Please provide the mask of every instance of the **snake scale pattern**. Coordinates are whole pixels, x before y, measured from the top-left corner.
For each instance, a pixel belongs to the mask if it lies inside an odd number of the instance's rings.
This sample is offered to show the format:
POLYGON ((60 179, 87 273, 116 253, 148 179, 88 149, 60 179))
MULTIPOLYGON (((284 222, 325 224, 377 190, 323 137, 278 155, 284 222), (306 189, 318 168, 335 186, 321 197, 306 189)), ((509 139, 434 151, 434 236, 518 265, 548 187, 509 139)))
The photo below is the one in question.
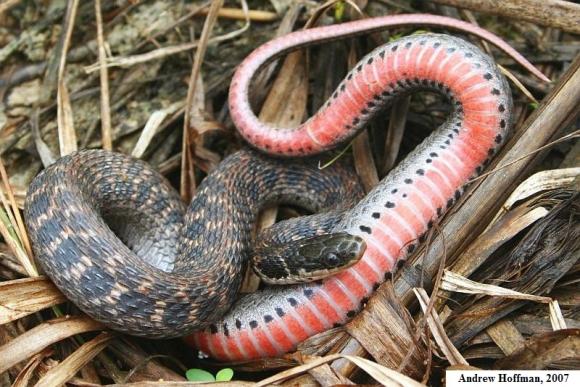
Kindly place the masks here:
POLYGON ((327 279, 303 285, 272 287, 243 297, 226 312, 234 300, 245 263, 239 258, 248 256, 252 224, 262 203, 283 199, 319 209, 330 206, 352 189, 353 176, 339 165, 318 174, 298 164, 275 160, 244 151, 229 157, 203 183, 187 211, 165 181, 144 164, 123 156, 88 150, 65 158, 40 175, 30 187, 25 214, 36 254, 45 269, 65 294, 87 313, 121 331, 153 337, 180 336, 201 328, 185 339, 216 359, 236 360, 275 356, 289 351, 306 338, 352 319, 375 289, 390 275, 394 267, 416 248, 433 223, 459 198, 468 179, 479 173, 501 145, 509 132, 512 103, 508 85, 491 59, 467 41, 445 35, 429 34, 409 36, 382 46, 363 58, 349 73, 326 104, 309 120, 297 128, 273 128, 259 121, 249 106, 248 95, 255 74, 273 59, 299 47, 402 25, 431 25, 467 31, 494 43, 543 80, 541 73, 497 37, 481 29, 454 19, 429 15, 403 15, 369 19, 292 33, 267 43, 253 52, 238 68, 230 89, 230 111, 235 124, 251 145, 269 154, 285 156, 302 156, 326 151, 352 138, 372 116, 395 97, 420 90, 434 90, 446 96, 454 109, 450 117, 360 202, 328 223, 331 233, 346 233, 363 239, 367 247, 359 263, 327 279), (182 223, 186 225, 180 244, 175 241, 182 223), (79 294, 78 283, 89 289, 89 294, 79 294), (146 321, 135 321, 134 316, 145 317, 146 321), (73 218, 81 227, 66 222, 73 218), (141 258, 153 265, 140 265, 141 258), (117 240, 107 224, 120 236, 117 240))

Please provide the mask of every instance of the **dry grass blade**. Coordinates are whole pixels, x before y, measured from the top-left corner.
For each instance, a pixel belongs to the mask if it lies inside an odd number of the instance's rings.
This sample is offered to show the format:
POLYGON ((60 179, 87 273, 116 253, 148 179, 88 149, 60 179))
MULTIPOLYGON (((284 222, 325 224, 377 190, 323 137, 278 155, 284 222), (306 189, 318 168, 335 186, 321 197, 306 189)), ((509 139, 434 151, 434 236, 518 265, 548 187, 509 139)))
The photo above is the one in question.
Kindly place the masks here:
POLYGON ((0 181, 3 187, 0 190, 0 201, 3 205, 0 208, 0 233, 22 266, 30 276, 37 276, 38 272, 34 264, 31 259, 32 255, 31 248, 27 233, 10 184, 7 173, 1 158, 0 159, 0 181), (5 196, 4 191, 8 197, 5 196))
POLYGON ((85 316, 75 316, 56 319, 38 325, 0 347, 0 374, 4 372, 13 366, 39 352, 50 345, 57 342, 80 333, 105 329, 103 325, 85 316))
POLYGON ((106 66, 106 54, 101 9, 101 0, 95 0, 95 12, 97 28, 97 36, 100 72, 101 100, 101 121, 102 143, 103 149, 112 150, 111 118, 109 89, 108 74, 108 70, 106 66))
POLYGON ((508 70, 499 64, 498 67, 502 73, 503 74, 516 85, 517 88, 532 102, 537 104, 538 102, 531 92, 517 79, 517 77, 508 70))
POLYGON ((514 299, 526 300, 543 303, 548 303, 553 300, 548 297, 536 296, 522 293, 501 287, 493 285, 482 284, 468 279, 453 272, 445 270, 441 284, 441 288, 446 291, 463 293, 468 294, 482 294, 492 296, 514 299))
POLYGON ((505 215, 482 234, 472 243, 465 249, 452 266, 453 272, 463 276, 469 276, 487 260, 493 252, 520 232, 548 214, 550 212, 544 207, 529 208, 524 205, 511 211, 505 215))
POLYGON ((50 280, 44 277, 36 277, 3 282, 0 283, 0 324, 4 324, 18 319, 30 314, 50 307, 66 301, 64 296, 54 285, 50 280))
POLYGON ((575 168, 570 168, 544 171, 538 172, 527 179, 514 190, 502 207, 504 211, 511 208, 516 202, 527 198, 541 191, 550 190, 560 188, 571 187, 577 190, 580 190, 580 167, 575 168))
POLYGON ((79 0, 69 0, 68 5, 65 23, 65 36, 59 62, 57 89, 57 111, 58 133, 60 152, 61 157, 77 150, 77 143, 72 110, 70 102, 70 97, 66 86, 64 73, 66 66, 66 60, 79 3, 79 0))
POLYGON ((409 96, 394 100, 390 113, 389 125, 385 141, 384 154, 384 159, 381 165, 381 170, 382 174, 385 174, 395 166, 396 159, 398 155, 403 137, 407 115, 410 103, 410 96, 409 96))
POLYGON ((363 131, 352 141, 353 151, 353 157, 356 171, 362 183, 365 192, 368 192, 374 188, 379 182, 379 180, 376 166, 372 156, 372 151, 368 131, 363 131))
POLYGON ((193 153, 193 149, 195 133, 191 125, 191 119, 192 105, 199 76, 201 67, 208 43, 209 37, 217 18, 217 13, 223 4, 223 0, 214 0, 211 5, 210 10, 204 24, 199 41, 199 46, 196 50, 192 66, 185 106, 183 131, 181 175, 180 184, 180 192, 182 199, 186 202, 190 201, 195 189, 195 183, 193 153))
MULTIPOLYGON (((446 334, 443 326, 435 310, 431 309, 430 313, 426 317, 432 335, 440 348, 451 365, 456 365, 460 364, 465 365, 469 365, 469 364, 452 343, 446 334)), ((418 300, 423 312, 427 312, 430 301, 428 296, 424 289, 418 288, 414 288, 413 290, 418 300)))
POLYGON ((380 383, 385 386, 423 387, 424 385, 402 374, 364 358, 354 356, 334 354, 313 360, 307 363, 279 373, 271 377, 265 379, 255 384, 256 387, 265 386, 276 383, 294 376, 298 375, 321 365, 335 360, 341 358, 345 359, 354 363, 380 383))
POLYGON ((558 300, 554 300, 549 303, 549 313, 551 325, 554 330, 558 330, 567 329, 566 323, 559 305, 558 300))
POLYGON ((259 117, 262 122, 274 123, 283 127, 291 127, 300 124, 305 113, 308 90, 308 79, 303 52, 297 51, 289 54, 285 60, 262 106, 259 117))
POLYGON ((12 387, 25 387, 29 386, 30 380, 35 376, 35 372, 43 360, 48 356, 52 355, 53 351, 51 348, 48 348, 33 356, 23 368, 18 375, 14 380, 12 387))
POLYGON ((52 368, 37 382, 36 387, 43 387, 58 386, 63 384, 73 377, 77 372, 96 356, 100 352, 104 349, 113 337, 113 335, 107 332, 103 332, 93 339, 83 344, 69 356, 56 366, 52 368))
POLYGON ((172 115, 183 107, 183 103, 176 103, 164 109, 153 112, 147 121, 139 137, 131 154, 133 157, 140 158, 142 157, 154 136, 166 117, 172 115))
POLYGON ((394 291, 391 283, 387 282, 380 287, 373 295, 366 306, 346 327, 347 331, 372 357, 375 361, 384 366, 398 370, 411 377, 417 379, 421 379, 425 371, 425 360, 428 356, 425 343, 420 336, 415 334, 419 329, 407 311, 400 303, 394 291), (385 327, 389 327, 388 332, 385 332, 385 327))

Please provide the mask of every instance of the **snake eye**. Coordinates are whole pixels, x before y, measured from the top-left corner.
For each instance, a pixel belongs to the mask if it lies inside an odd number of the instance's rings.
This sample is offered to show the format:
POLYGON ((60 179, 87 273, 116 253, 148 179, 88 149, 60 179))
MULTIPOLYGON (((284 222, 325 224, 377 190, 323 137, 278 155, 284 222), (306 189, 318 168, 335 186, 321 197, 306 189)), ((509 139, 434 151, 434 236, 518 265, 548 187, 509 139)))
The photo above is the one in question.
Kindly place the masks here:
POLYGON ((339 258, 335 253, 331 252, 327 254, 325 258, 326 264, 331 267, 334 267, 338 265, 340 260, 339 259, 339 258))

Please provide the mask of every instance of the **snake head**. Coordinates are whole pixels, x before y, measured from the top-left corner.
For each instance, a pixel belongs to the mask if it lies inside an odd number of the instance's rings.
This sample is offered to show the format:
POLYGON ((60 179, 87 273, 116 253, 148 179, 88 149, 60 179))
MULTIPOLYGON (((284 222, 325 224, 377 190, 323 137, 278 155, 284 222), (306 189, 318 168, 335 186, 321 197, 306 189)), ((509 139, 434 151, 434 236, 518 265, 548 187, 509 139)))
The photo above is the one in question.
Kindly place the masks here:
POLYGON ((255 249, 253 260, 254 271, 268 284, 291 284, 315 281, 335 274, 353 265, 359 261, 367 247, 363 238, 342 232, 341 232, 298 239, 287 243, 282 246, 264 246, 255 249))

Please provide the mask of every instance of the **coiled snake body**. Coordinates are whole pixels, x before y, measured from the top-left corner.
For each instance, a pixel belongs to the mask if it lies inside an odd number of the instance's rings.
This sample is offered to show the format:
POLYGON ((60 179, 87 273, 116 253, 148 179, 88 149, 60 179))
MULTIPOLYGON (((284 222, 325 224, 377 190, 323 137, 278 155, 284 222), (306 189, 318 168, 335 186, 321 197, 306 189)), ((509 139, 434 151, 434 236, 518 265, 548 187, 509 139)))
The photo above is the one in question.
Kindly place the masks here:
MULTIPOLYGON (((153 337, 178 336, 200 326, 192 323, 191 316, 199 316, 202 325, 212 322, 209 327, 190 336, 188 340, 213 357, 231 360, 273 356, 293 349, 301 340, 352 318, 375 289, 391 271, 396 262, 417 248, 418 240, 461 194, 464 184, 483 167, 505 139, 510 124, 511 98, 507 83, 492 61, 474 46, 454 37, 431 34, 410 36, 379 47, 359 62, 316 115, 298 128, 275 130, 259 121, 249 107, 248 94, 253 75, 271 59, 300 46, 381 29, 392 26, 414 24, 437 25, 470 31, 499 46, 538 75, 531 65, 494 35, 457 20, 427 15, 404 15, 359 21, 293 33, 261 46, 242 63, 233 79, 230 94, 231 117, 243 136, 256 147, 273 154, 304 155, 326 151, 354 136, 377 110, 396 96, 419 89, 431 89, 446 95, 453 105, 453 114, 354 208, 331 221, 331 232, 358 236, 367 243, 361 262, 338 274, 317 283, 273 288, 243 297, 219 320, 234 298, 243 264, 233 260, 247 254, 251 224, 259 205, 251 198, 229 195, 234 174, 218 172, 209 176, 197 196, 203 198, 186 213, 186 224, 193 224, 184 233, 184 247, 177 249, 172 236, 178 232, 174 228, 152 243, 147 235, 171 226, 163 217, 180 224, 180 205, 174 193, 164 192, 167 199, 147 199, 152 191, 157 198, 167 188, 141 163, 126 167, 127 158, 106 155, 104 166, 102 153, 87 152, 61 163, 35 181, 30 188, 26 216, 36 253, 61 290, 83 281, 93 291, 86 300, 75 291, 66 294, 86 312, 98 305, 100 312, 88 312, 119 330, 142 334, 150 327, 153 337), (115 225, 130 200, 139 203, 137 207, 151 226, 137 230, 142 233, 130 247, 146 257, 176 255, 174 273, 163 272, 138 263, 135 255, 120 241, 105 247, 99 235, 83 233, 84 227, 69 226, 66 218, 73 218, 83 226, 96 224, 106 228, 98 212, 115 225), (79 187, 103 180, 105 189, 79 192, 79 187), (94 252, 108 268, 96 271, 92 256, 94 252), (148 321, 144 324, 131 319, 143 311, 148 321), (70 261, 48 263, 56 255, 68 257, 70 261), (193 263, 183 254, 185 249, 199 258, 193 263), (88 164, 83 168, 67 168, 67 162, 88 164), (235 211, 233 218, 223 218, 225 209, 235 211), (107 209, 100 208, 99 200, 109 201, 107 209), (208 240, 197 236, 205 228, 208 240), (65 224, 55 231, 53 222, 65 224), (208 265, 209 256, 219 261, 208 265), (47 189, 49 182, 62 182, 47 189), (75 179, 79 184, 61 184, 75 179)), ((292 181, 284 189, 316 190, 320 197, 314 207, 323 207, 336 199, 336 193, 352 190, 338 187, 353 181, 338 169, 328 174, 295 171, 284 162, 244 153, 224 162, 219 169, 236 164, 250 170, 249 193, 255 184, 265 187, 267 199, 286 194, 274 187, 272 180, 292 181), (271 166, 287 168, 285 172, 272 171, 271 166)), ((133 226, 117 226, 121 239, 132 239, 133 226)), ((137 218, 129 219, 129 225, 138 225, 137 218)))

